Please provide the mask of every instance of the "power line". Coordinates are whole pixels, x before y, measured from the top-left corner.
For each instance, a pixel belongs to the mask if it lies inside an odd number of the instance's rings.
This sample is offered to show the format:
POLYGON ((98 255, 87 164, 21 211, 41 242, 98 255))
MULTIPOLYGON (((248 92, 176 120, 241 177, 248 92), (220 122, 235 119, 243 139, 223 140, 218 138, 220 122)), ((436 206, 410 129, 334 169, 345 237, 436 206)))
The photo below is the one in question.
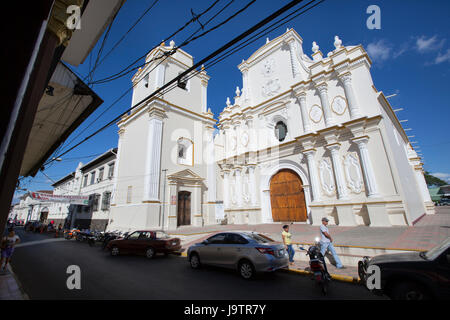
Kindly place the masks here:
POLYGON ((135 108, 151 98, 165 90, 169 87, 174 83, 187 76, 190 72, 194 71, 198 67, 210 60, 237 43, 279 16, 293 7, 304 0, 294 0, 275 12, 244 32, 215 51, 174 78, 160 88, 159 88, 127 110, 93 133, 85 138, 81 141, 58 156, 60 157, 74 149, 78 146, 90 139, 113 124, 117 121, 124 115, 131 111, 135 108))
MULTIPOLYGON (((172 38, 187 27, 187 26, 193 22, 198 21, 199 18, 211 10, 220 0, 216 0, 215 2, 201 13, 197 15, 184 24, 184 25, 170 35, 164 38, 165 39, 160 42, 164 42, 167 41, 172 38)), ((142 59, 146 57, 149 53, 160 45, 160 43, 158 43, 158 44, 154 46, 149 50, 148 49, 147 53, 133 61, 133 62, 126 67, 124 68, 120 71, 106 78, 114 77, 126 71, 142 59)))
MULTIPOLYGON (((146 73, 150 74, 153 71, 170 56, 174 54, 178 49, 186 45, 190 42, 198 39, 201 36, 197 36, 194 40, 193 37, 201 30, 228 7, 235 0, 231 0, 217 13, 211 18, 200 28, 196 31, 178 47, 174 48, 162 55, 154 58, 144 64, 146 65, 152 62, 160 59, 164 57, 164 59, 162 60, 150 70, 146 73)), ((93 124, 105 113, 109 110, 140 82, 142 78, 135 83, 129 88, 107 108, 100 114, 78 134, 68 142, 68 146, 69 145, 84 132, 93 124)), ((203 36, 222 25, 228 22, 239 14, 246 10, 246 9, 257 0, 252 0, 251 2, 224 21, 212 28, 203 33, 203 36)), ((113 80, 108 80, 106 83, 113 80)), ((98 83, 97 81, 92 83, 98 83)), ((132 70, 127 72, 131 72, 132 70)))
MULTIPOLYGON (((126 32, 113 46, 104 56, 94 67, 92 71, 92 74, 98 66, 102 64, 105 59, 111 54, 111 52, 115 50, 118 46, 126 37, 135 27, 144 17, 157 3, 160 0, 155 0, 144 12, 135 22, 126 32)), ((86 77, 89 77, 89 73, 88 76, 86 77)), ((109 24, 112 25, 112 24, 113 23, 109 24)))
MULTIPOLYGON (((285 17, 280 19, 240 44, 236 47, 229 50, 222 55, 209 62, 205 65, 205 69, 208 69, 235 53, 241 50, 262 37, 275 30, 279 28, 284 24, 289 22, 294 19, 300 15, 305 13, 316 6, 325 1, 325 0, 320 1, 287 20, 286 19, 306 7, 317 0, 313 0, 299 8, 294 11, 285 17)), ((187 81, 199 73, 199 71, 198 70, 187 78, 187 81)), ((177 86, 175 84, 172 88, 168 88, 165 92, 161 93, 161 95, 165 94, 175 87, 177 86)))

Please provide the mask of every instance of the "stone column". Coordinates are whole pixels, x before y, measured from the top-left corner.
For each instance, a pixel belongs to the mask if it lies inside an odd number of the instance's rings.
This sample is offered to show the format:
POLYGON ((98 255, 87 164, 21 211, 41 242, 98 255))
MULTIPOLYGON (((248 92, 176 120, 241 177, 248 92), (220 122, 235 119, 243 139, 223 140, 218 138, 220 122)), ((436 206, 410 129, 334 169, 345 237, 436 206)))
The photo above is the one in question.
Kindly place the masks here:
POLYGON ((244 101, 249 103, 250 105, 251 103, 251 94, 249 86, 248 68, 244 68, 243 70, 242 68, 243 81, 244 101))
POLYGON ((214 128, 210 128, 206 127, 207 141, 207 160, 206 158, 207 164, 207 184, 208 192, 207 191, 208 198, 208 202, 216 202, 216 175, 215 164, 214 141, 213 135, 214 131, 214 128))
POLYGON ((331 111, 329 103, 328 94, 328 88, 326 83, 322 83, 316 86, 319 92, 323 111, 325 120, 325 124, 327 127, 331 126, 335 124, 335 120, 331 111))
POLYGON ((333 164, 334 172, 336 179, 338 195, 339 200, 340 199, 348 199, 348 193, 345 181, 345 178, 343 169, 342 164, 340 160, 339 153, 340 144, 339 143, 335 143, 327 146, 325 147, 331 152, 331 156, 333 164))
POLYGON ((168 229, 171 230, 175 230, 177 227, 177 204, 178 200, 177 183, 174 181, 169 181, 168 186, 169 184, 169 206, 167 215, 168 217, 168 229))
MULTIPOLYGON (((117 202, 117 194, 116 196, 117 190, 117 185, 119 168, 119 164, 121 153, 121 147, 125 131, 124 129, 120 129, 118 132, 119 135, 116 159, 114 166, 113 189, 111 195, 111 204, 116 204, 117 202)), ((82 180, 82 177, 79 179, 82 180)))
POLYGON ((350 71, 340 76, 340 79, 344 85, 345 94, 348 102, 350 115, 351 119, 353 119, 357 118, 361 116, 360 109, 355 96, 352 84, 351 75, 350 71))
POLYGON ((361 158, 362 170, 365 178, 366 184, 366 188, 368 193, 368 197, 372 198, 375 197, 379 197, 378 189, 376 180, 372 164, 368 150, 367 145, 369 137, 365 136, 363 137, 353 138, 352 140, 356 143, 359 149, 360 154, 361 158))
POLYGON ((299 100, 301 114, 303 125, 304 133, 310 132, 311 130, 311 126, 309 116, 307 110, 306 98, 306 94, 304 91, 297 96, 298 102, 299 100))
POLYGON ((307 159, 307 163, 309 172, 311 188, 313 197, 313 201, 316 202, 321 201, 320 189, 318 176, 317 173, 317 167, 314 158, 316 151, 315 149, 309 149, 302 152, 306 155, 307 159))
POLYGON ((229 178, 230 180, 230 172, 228 169, 224 169, 226 170, 223 170, 224 174, 224 178, 223 183, 224 183, 223 188, 224 206, 225 210, 226 209, 230 208, 230 199, 229 195, 230 183, 229 178))
POLYGON ((148 119, 147 152, 146 167, 145 165, 144 201, 159 201, 159 194, 161 158, 162 130, 163 125, 162 118, 159 116, 154 114, 148 119))
POLYGON ((235 172, 236 181, 235 182, 235 187, 237 198, 237 205, 239 208, 243 207, 243 190, 242 179, 241 175, 242 169, 241 167, 236 167, 234 172, 235 172))
POLYGON ((253 164, 248 166, 249 178, 250 195, 251 199, 251 204, 252 206, 256 206, 257 204, 257 195, 256 184, 255 171, 256 165, 253 164))
POLYGON ((295 58, 295 40, 293 39, 291 39, 288 43, 290 55, 290 59, 292 68, 293 76, 294 77, 299 74, 299 66, 296 59, 295 58))

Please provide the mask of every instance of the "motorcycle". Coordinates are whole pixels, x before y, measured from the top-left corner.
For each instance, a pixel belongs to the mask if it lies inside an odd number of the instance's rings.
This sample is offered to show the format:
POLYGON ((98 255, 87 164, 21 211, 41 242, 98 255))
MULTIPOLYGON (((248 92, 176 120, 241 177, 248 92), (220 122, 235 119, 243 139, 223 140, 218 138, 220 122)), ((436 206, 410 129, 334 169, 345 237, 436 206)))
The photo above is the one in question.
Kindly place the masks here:
POLYGON ((117 230, 114 231, 105 233, 102 245, 102 250, 104 250, 109 242, 112 240, 113 240, 125 237, 128 235, 128 232, 123 233, 117 230))
POLYGON ((330 280, 331 282, 331 277, 327 269, 325 260, 323 256, 320 251, 320 244, 317 238, 314 245, 310 246, 307 250, 299 245, 299 250, 307 251, 306 254, 309 258, 309 262, 310 270, 312 273, 316 284, 320 287, 323 294, 326 295, 328 291, 328 287, 330 280))
POLYGON ((104 232, 94 231, 92 234, 87 237, 87 240, 90 247, 95 246, 95 243, 98 242, 103 242, 105 235, 105 233, 104 232))

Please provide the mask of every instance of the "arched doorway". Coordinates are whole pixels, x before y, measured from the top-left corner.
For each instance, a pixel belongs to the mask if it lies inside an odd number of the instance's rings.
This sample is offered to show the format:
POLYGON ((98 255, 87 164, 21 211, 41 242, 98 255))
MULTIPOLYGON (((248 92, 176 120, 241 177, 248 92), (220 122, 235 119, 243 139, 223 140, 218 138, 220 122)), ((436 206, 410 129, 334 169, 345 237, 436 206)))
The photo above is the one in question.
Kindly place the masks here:
POLYGON ((177 222, 177 226, 188 225, 192 224, 191 223, 191 193, 187 191, 180 191, 178 194, 178 203, 177 222))
POLYGON ((40 215, 40 222, 42 223, 46 223, 48 218, 49 210, 47 207, 45 207, 41 210, 40 215))
POLYGON ((289 169, 282 169, 273 176, 270 182, 270 196, 273 222, 306 222, 307 218, 307 213, 304 190, 302 181, 298 175, 293 171, 289 169))

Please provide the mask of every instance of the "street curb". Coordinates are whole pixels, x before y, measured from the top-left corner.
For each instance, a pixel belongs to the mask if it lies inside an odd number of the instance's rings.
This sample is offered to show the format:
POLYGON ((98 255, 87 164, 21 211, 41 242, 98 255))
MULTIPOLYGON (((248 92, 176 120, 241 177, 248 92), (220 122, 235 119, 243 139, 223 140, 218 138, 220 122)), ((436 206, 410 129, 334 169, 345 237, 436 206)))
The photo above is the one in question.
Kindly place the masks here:
MULTIPOLYGON (((360 283, 359 278, 348 276, 334 274, 330 274, 331 278, 334 280, 342 282, 358 284, 360 283)), ((293 273, 295 273, 305 275, 310 275, 313 273, 312 272, 304 270, 298 269, 280 269, 286 272, 293 273)))
MULTIPOLYGON (((360 283, 359 278, 348 276, 333 274, 331 274, 331 278, 334 280, 342 282, 358 284, 360 283)), ((279 269, 285 272, 298 274, 305 275, 310 275, 313 273, 312 272, 304 270, 298 269, 279 269)), ((183 257, 187 257, 187 253, 182 251, 181 256, 183 257)))

